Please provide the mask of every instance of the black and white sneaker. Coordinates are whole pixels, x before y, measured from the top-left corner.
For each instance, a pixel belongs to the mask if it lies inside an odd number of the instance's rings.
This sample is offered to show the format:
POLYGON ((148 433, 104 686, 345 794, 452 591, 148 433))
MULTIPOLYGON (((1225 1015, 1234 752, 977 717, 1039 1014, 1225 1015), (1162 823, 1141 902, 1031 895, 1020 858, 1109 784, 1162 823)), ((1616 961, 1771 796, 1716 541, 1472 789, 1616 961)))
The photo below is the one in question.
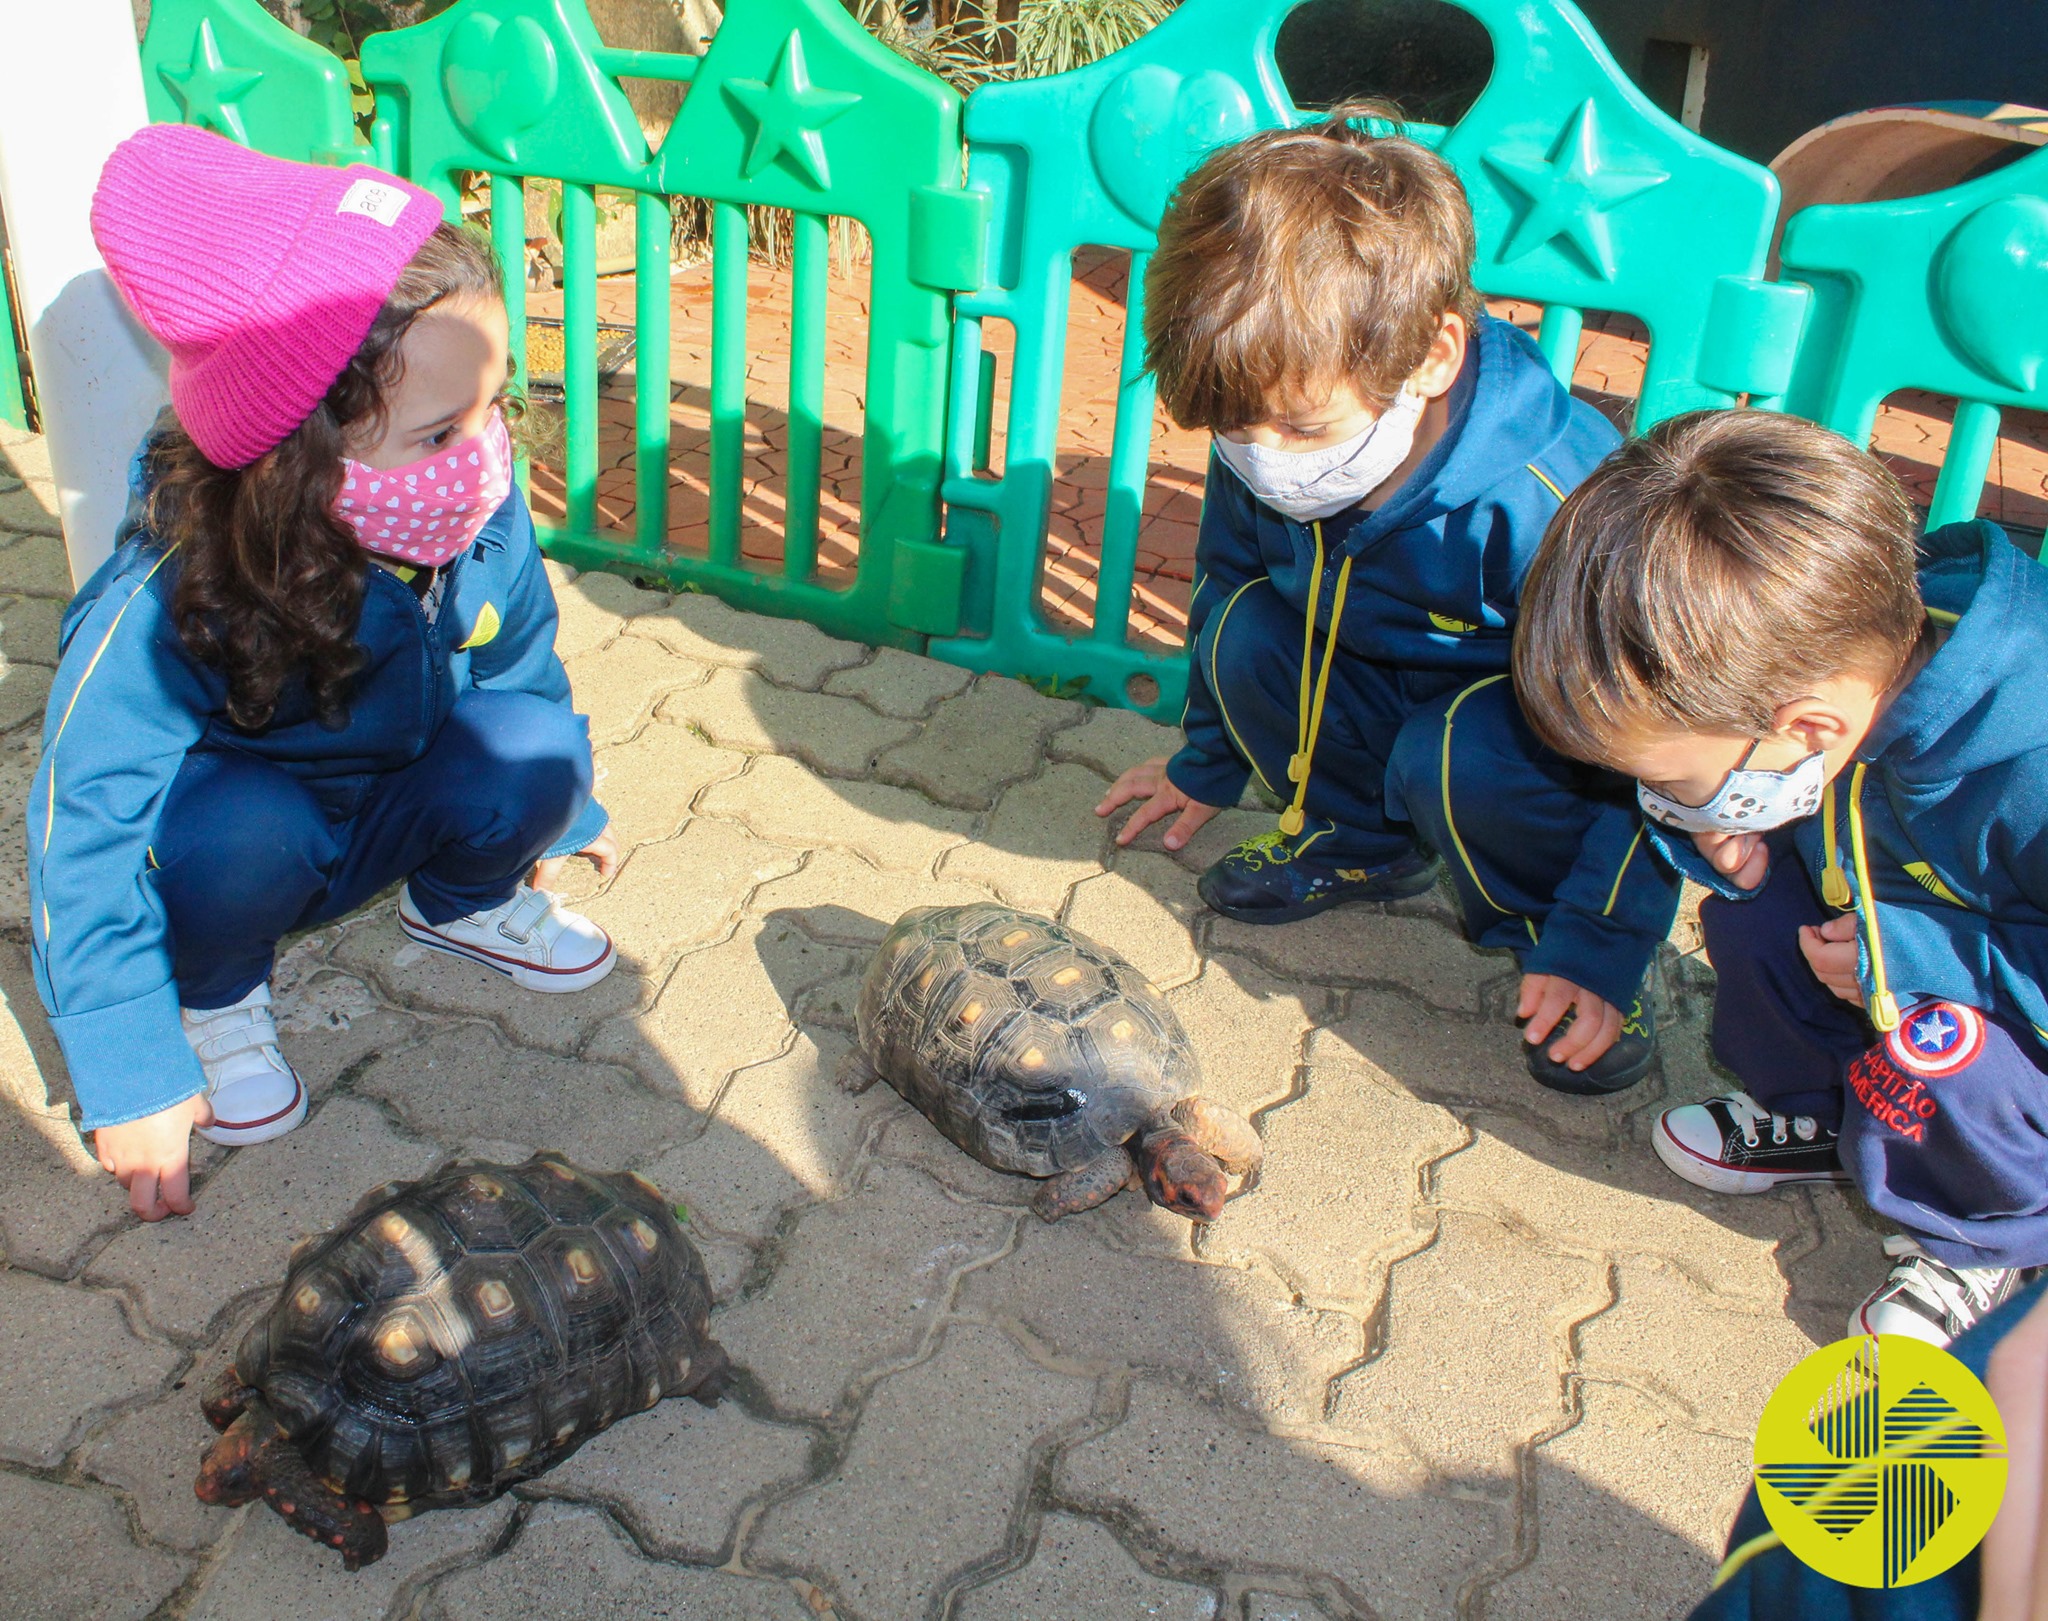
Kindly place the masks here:
POLYGON ((1898 1334, 1944 1348, 2037 1275, 2035 1269, 1953 1267, 1936 1259, 1908 1236, 1893 1235, 1883 1240, 1886 1253, 1897 1261, 1885 1283, 1864 1300, 1849 1318, 1849 1335, 1898 1334))
POLYGON ((1715 1192, 1741 1194, 1762 1192, 1786 1184, 1848 1181, 1837 1152, 1837 1134, 1807 1116, 1786 1116, 1766 1110, 1745 1092, 1738 1091, 1663 1111, 1653 1132, 1653 1147, 1664 1164, 1679 1177, 1715 1192))

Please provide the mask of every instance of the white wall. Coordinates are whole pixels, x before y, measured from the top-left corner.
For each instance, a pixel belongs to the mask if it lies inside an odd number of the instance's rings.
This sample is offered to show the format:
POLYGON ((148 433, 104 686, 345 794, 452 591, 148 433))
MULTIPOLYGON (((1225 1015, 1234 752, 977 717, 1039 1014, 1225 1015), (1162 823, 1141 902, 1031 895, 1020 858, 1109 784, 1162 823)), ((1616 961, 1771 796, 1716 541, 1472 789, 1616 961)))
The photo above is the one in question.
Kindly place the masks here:
POLYGON ((81 581, 109 554, 126 502, 126 465, 142 434, 166 399, 163 356, 121 303, 90 237, 87 212, 99 170, 112 147, 147 121, 131 0, 0 0, 0 191, 40 404, 54 470, 74 581, 81 581))

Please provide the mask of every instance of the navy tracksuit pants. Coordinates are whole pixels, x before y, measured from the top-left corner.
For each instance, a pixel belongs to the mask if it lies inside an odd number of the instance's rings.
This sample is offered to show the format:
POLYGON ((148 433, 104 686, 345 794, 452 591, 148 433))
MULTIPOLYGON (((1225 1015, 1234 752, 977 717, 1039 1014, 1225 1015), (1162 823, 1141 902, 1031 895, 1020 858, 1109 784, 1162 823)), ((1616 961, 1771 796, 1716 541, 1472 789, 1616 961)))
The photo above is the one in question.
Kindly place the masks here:
POLYGON ((429 923, 440 923, 505 902, 539 856, 567 831, 591 789, 590 753, 581 722, 566 706, 520 692, 471 691, 461 697, 424 755, 401 769, 340 784, 308 781, 257 755, 215 748, 191 751, 173 782, 152 845, 158 893, 166 909, 181 1003, 197 1010, 233 1005, 269 976, 277 942, 286 933, 344 915, 400 879, 409 879, 414 902, 429 923))
POLYGON ((1805 867, 1787 845, 1776 849, 1766 881, 1750 900, 1706 899, 1700 913, 1706 948, 1718 976, 1713 1028, 1713 1054, 1761 1105, 1781 1114, 1807 1115, 1840 1132, 1840 1156, 1871 1208, 1951 1265, 2017 1267, 2048 1264, 2048 1055, 2031 1031, 1998 1015, 1950 1002, 1923 1001, 1906 1009, 1898 1030, 1880 1036, 1857 1007, 1837 997, 1815 978, 1799 946, 1798 929, 1838 915, 1824 905, 1805 867))
MULTIPOLYGON (((1425 843, 1445 860, 1471 940, 1527 956, 1537 944, 1567 875, 1579 864, 1595 821, 1636 829, 1632 783, 1549 750, 1528 729, 1508 677, 1396 667, 1341 653, 1332 664, 1325 710, 1316 741, 1296 855, 1330 868, 1370 867, 1398 859, 1425 843)), ((1263 580, 1236 594, 1230 612, 1210 614, 1193 649, 1202 672, 1215 672, 1215 697, 1238 749, 1273 793, 1291 799, 1287 767, 1298 741, 1303 614, 1263 580)), ((1626 1009, 1676 910, 1677 884, 1665 868, 1639 855, 1631 881, 1655 891, 1627 897, 1647 914, 1628 919, 1629 939, 1607 938, 1578 962, 1541 963, 1626 1009)))

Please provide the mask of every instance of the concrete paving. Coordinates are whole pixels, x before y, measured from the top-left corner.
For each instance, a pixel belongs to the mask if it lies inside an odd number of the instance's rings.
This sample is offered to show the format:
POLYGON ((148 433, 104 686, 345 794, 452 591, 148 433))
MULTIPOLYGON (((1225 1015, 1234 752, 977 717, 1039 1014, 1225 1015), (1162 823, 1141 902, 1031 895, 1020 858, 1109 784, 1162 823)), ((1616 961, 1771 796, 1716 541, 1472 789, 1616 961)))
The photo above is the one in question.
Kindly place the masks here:
POLYGON ((1150 839, 1119 853, 1087 810, 1111 774, 1170 741, 1144 721, 605 576, 557 574, 562 642, 628 860, 602 889, 581 869, 568 887, 621 941, 622 969, 586 995, 544 999, 404 941, 388 900, 289 944, 276 974, 286 1047, 316 1095, 307 1125, 273 1146, 201 1153, 197 1215, 143 1229, 69 1127, 67 1083, 28 971, 21 816, 67 583, 40 444, 0 434, 0 991, 0 1609, 35 1616, 310 1617, 1096 1618, 1645 1617, 1681 1615, 1705 1589, 1745 1480, 1753 1425, 1772 1384, 1883 1274, 1876 1228, 1833 1190, 1716 1200, 1668 1177, 1646 1146, 1657 1109, 1720 1088, 1703 1050, 1706 973, 1682 924, 1662 967, 1663 1071, 1620 1098, 1586 1102, 1540 1091, 1524 1072, 1511 1019, 1513 962, 1462 944, 1442 893, 1272 931, 1229 925, 1199 907, 1196 871, 1269 816, 1230 812, 1176 859, 1150 839), (261 1507, 223 1512, 193 1499, 201 1389, 281 1277, 292 1241, 334 1223, 362 1190, 464 1153, 514 1157, 541 1146, 648 1175, 685 1208, 719 1295, 713 1328, 745 1370, 739 1395, 712 1412, 673 1402, 621 1423, 550 1475, 481 1510, 426 1514, 394 1527, 389 1557, 355 1576, 261 1507), (1144 967, 1192 1031, 1212 1093, 1253 1116, 1269 1149, 1264 1176, 1201 1232, 1129 1196, 1049 1228, 1027 1211, 1028 1186, 962 1157, 883 1086, 855 1098, 834 1085, 866 952, 906 907, 989 896, 1061 914, 1144 967))

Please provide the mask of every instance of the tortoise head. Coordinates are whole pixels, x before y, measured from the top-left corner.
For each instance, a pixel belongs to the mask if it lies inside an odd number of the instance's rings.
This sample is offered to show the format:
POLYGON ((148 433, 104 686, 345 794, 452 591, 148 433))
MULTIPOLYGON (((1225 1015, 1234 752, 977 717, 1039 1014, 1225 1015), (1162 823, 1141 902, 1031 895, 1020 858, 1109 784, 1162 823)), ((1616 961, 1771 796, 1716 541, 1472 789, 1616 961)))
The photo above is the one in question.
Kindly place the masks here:
POLYGON ((280 1433, 275 1424, 252 1420, 246 1412, 232 1421, 204 1454, 194 1488, 199 1499, 213 1506, 236 1507, 255 1499, 264 1492, 265 1444, 280 1433))
POLYGON ((1227 1176, 1215 1157, 1201 1148, 1187 1132, 1176 1129, 1144 1133, 1132 1150, 1144 1189, 1154 1204, 1197 1221, 1213 1222, 1221 1216, 1227 1190, 1227 1176))

